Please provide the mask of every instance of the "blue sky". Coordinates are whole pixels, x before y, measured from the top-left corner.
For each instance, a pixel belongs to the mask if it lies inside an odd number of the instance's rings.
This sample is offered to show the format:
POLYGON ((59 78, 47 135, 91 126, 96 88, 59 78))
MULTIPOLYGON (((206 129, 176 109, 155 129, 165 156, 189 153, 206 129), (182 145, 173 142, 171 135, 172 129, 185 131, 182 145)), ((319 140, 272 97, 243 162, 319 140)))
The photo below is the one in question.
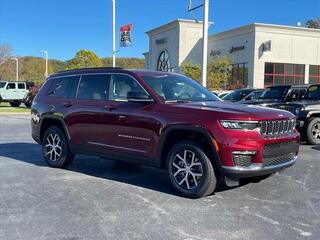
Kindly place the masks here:
MULTIPOLYGON (((0 43, 10 44, 14 50, 14 54, 21 56, 42 56, 39 50, 44 49, 49 50, 49 57, 64 60, 72 58, 79 49, 86 49, 94 51, 101 57, 111 56, 112 27, 111 22, 111 0, 0 0, 0 43)), ((210 33, 218 32, 254 22, 290 25, 295 26, 299 20, 303 24, 306 20, 320 16, 320 0, 210 0, 210 21, 214 21, 214 25, 210 27, 210 33)), ((178 18, 202 19, 202 10, 197 10, 192 13, 187 13, 187 0, 117 0, 117 31, 122 24, 133 23, 133 46, 129 48, 122 48, 118 55, 124 57, 143 57, 142 53, 148 50, 148 39, 145 32, 153 28, 178 18)), ((201 0, 193 0, 194 4, 201 2, 201 0)))

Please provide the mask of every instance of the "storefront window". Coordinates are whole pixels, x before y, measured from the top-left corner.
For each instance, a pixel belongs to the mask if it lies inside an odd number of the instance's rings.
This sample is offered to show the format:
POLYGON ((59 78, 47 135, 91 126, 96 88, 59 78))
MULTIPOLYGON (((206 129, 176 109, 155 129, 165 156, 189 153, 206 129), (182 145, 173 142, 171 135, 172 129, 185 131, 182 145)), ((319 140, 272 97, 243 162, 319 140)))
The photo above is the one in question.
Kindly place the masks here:
POLYGON ((276 85, 299 85, 304 84, 305 69, 305 65, 301 64, 294 64, 272 63, 265 63, 265 67, 264 82, 265 87, 276 85))
POLYGON ((171 71, 171 67, 169 55, 167 51, 165 50, 161 52, 158 59, 157 68, 158 71, 162 71, 167 72, 171 71))
POLYGON ((309 84, 319 84, 320 82, 320 65, 310 65, 309 68, 309 84))
POLYGON ((248 84, 248 64, 246 63, 240 63, 238 64, 233 64, 231 65, 232 69, 232 77, 230 82, 233 87, 246 87, 248 84))

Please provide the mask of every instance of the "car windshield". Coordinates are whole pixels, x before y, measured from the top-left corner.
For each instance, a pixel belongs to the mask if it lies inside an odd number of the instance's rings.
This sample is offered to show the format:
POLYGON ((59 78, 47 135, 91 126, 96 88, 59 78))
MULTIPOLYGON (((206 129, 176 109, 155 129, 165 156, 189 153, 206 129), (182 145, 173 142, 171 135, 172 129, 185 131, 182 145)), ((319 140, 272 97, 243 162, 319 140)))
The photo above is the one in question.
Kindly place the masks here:
POLYGON ((223 100, 230 100, 239 101, 241 100, 253 91, 255 90, 252 89, 241 89, 243 90, 238 90, 234 92, 228 94, 221 99, 223 100))
POLYGON ((260 99, 267 99, 280 100, 284 100, 285 96, 286 96, 288 91, 291 88, 288 86, 280 86, 282 87, 276 86, 278 87, 272 87, 268 88, 263 92, 259 98, 260 99))
POLYGON ((142 78, 153 90, 162 100, 166 102, 189 101, 219 101, 220 99, 208 90, 195 81, 182 75, 165 74, 163 75, 141 75, 142 78))
POLYGON ((303 99, 308 100, 320 100, 320 85, 313 85, 309 87, 305 95, 304 95, 303 99))
POLYGON ((0 82, 0 88, 4 88, 6 84, 6 82, 0 82))

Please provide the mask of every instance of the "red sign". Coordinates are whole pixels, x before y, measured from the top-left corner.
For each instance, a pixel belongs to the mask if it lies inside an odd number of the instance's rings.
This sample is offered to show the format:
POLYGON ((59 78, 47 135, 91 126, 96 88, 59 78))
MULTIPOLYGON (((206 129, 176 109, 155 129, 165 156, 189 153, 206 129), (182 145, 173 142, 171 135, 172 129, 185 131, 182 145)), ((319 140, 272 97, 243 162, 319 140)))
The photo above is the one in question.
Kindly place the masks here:
POLYGON ((121 27, 120 28, 120 46, 123 47, 127 47, 131 46, 131 36, 132 24, 127 24, 129 25, 125 25, 121 27))

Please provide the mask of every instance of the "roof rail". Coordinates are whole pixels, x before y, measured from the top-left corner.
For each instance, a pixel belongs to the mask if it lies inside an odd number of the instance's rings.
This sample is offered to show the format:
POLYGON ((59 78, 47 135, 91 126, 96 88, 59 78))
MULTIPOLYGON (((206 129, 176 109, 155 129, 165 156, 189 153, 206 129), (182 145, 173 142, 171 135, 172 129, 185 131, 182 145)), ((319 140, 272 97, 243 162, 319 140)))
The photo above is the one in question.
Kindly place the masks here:
POLYGON ((85 68, 73 69, 60 71, 52 75, 63 73, 73 72, 87 70, 105 70, 122 69, 124 68, 118 67, 87 67, 89 68, 85 68))

